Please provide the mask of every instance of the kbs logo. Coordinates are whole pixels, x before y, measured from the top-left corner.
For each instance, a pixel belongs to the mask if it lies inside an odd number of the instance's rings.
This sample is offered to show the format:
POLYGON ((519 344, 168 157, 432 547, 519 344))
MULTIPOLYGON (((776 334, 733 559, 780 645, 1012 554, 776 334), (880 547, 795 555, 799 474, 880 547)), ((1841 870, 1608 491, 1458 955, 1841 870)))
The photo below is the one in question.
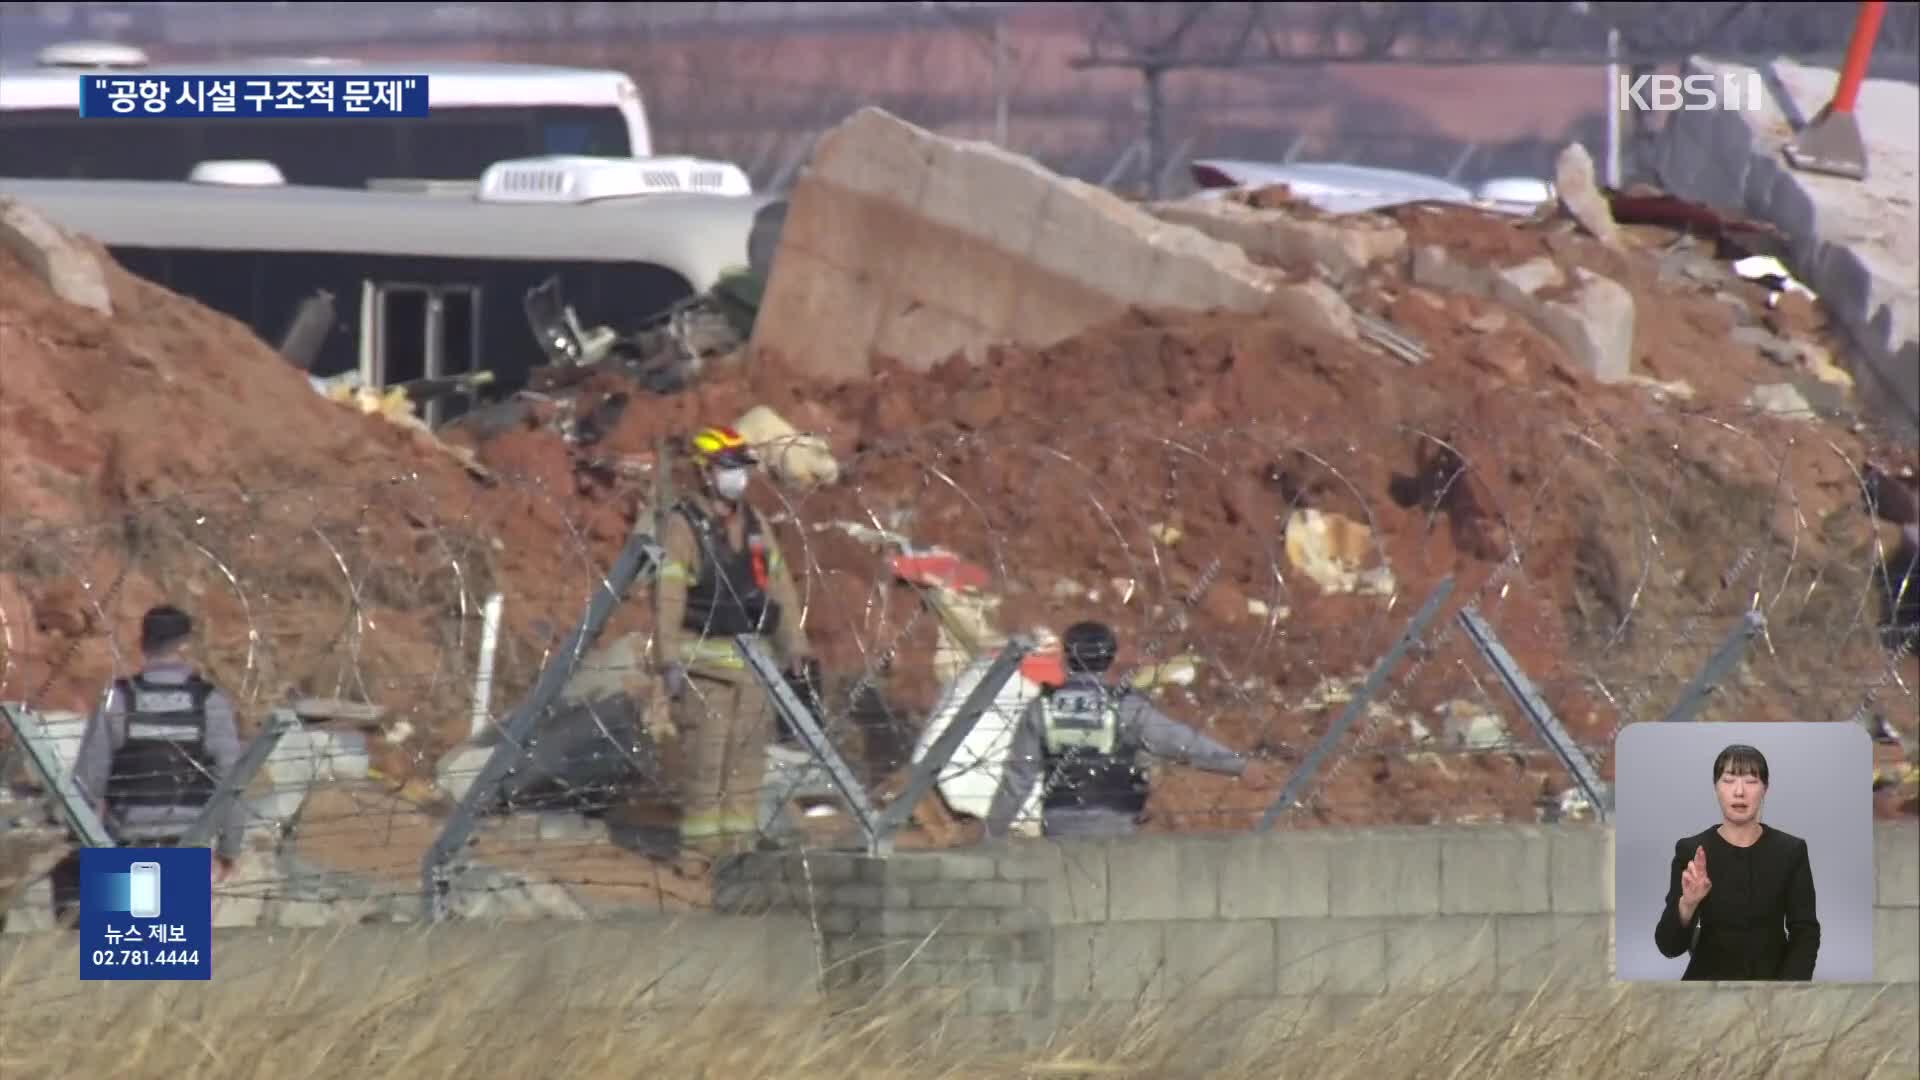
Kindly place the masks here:
POLYGON ((1634 79, 1622 73, 1617 79, 1615 90, 1616 108, 1621 111, 1757 111, 1763 108, 1765 90, 1759 72, 1730 72, 1718 77, 1704 74, 1686 75, 1642 75, 1634 79))

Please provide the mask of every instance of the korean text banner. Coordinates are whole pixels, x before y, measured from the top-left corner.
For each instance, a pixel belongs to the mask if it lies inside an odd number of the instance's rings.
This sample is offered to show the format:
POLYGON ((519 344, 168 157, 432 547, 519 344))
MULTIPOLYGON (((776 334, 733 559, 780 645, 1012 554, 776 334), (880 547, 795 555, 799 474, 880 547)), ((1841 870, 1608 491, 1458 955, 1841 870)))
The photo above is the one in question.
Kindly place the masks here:
POLYGON ((314 117, 425 118, 429 107, 428 78, 423 75, 341 76, 299 75, 249 77, 133 74, 81 76, 80 113, 84 118, 245 117, 314 117))

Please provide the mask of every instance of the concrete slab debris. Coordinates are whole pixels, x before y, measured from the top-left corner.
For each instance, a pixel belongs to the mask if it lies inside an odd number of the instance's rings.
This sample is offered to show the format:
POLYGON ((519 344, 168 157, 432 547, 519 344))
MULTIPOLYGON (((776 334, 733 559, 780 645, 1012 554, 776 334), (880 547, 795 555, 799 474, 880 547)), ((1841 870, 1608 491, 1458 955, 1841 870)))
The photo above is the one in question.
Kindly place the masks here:
POLYGON ((1814 418, 1815 413, 1812 405, 1798 388, 1791 384, 1783 383, 1762 386, 1754 389, 1746 400, 1749 407, 1774 415, 1794 419, 1809 420, 1814 418))
POLYGON ((1327 593, 1368 593, 1390 595, 1396 587, 1391 570, 1384 566, 1363 569, 1381 554, 1371 530, 1365 525, 1335 513, 1310 508, 1297 511, 1289 518, 1285 535, 1285 549, 1289 562, 1327 593))
POLYGON ((1171 224, 1101 188, 1055 175, 1031 160, 991 145, 943 138, 876 108, 865 108, 823 136, 790 201, 778 257, 756 321, 750 349, 777 352, 796 373, 831 378, 864 377, 876 352, 923 371, 959 352, 977 358, 993 342, 1050 345, 1138 305, 1179 309, 1257 311, 1267 307, 1278 284, 1275 274, 1254 264, 1241 249, 1183 225, 1171 224))
POLYGON ((1574 142, 1562 150, 1556 161, 1555 189, 1561 204, 1585 230, 1608 247, 1617 249, 1622 246, 1621 236, 1607 201, 1599 189, 1591 156, 1582 143, 1574 142))
POLYGON ((12 199, 0 199, 0 243, 16 254, 61 299, 105 315, 113 314, 111 297, 102 268, 91 252, 45 217, 27 205, 12 199))
POLYGON ((1575 368, 1606 384, 1626 380, 1632 369, 1635 316, 1633 295, 1621 284, 1577 266, 1572 282, 1551 259, 1540 257, 1516 266, 1500 268, 1462 262, 1441 247, 1429 246, 1414 251, 1411 274, 1416 284, 1460 292, 1498 301, 1555 341, 1575 368), (1564 299, 1540 294, 1546 292, 1571 294, 1564 299))
POLYGON ((761 456, 765 468, 782 484, 803 489, 809 489, 837 482, 840 474, 839 465, 825 439, 817 434, 802 433, 772 409, 762 405, 753 408, 736 420, 734 426, 761 456))
POLYGON ((1153 204, 1150 211, 1165 222, 1192 227, 1218 240, 1238 246, 1256 260, 1284 267, 1322 268, 1333 280, 1344 280, 1368 268, 1403 257, 1406 247, 1406 231, 1386 216, 1351 216, 1332 221, 1301 218, 1278 209, 1257 208, 1233 199, 1188 199, 1153 204))

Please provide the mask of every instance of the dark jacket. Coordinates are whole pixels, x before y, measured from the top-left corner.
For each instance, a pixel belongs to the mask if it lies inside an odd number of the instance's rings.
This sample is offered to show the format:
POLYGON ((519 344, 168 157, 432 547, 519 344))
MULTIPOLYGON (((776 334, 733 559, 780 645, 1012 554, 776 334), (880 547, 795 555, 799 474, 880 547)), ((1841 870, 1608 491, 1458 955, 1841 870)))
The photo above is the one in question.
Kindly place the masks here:
MULTIPOLYGON (((121 843, 137 844, 144 840, 164 840, 184 832, 202 811, 200 805, 148 805, 137 799, 123 800, 119 796, 124 787, 115 782, 116 771, 124 771, 130 705, 124 684, 116 683, 93 714, 82 738, 74 767, 74 780, 86 799, 102 812, 103 822, 121 843)), ((215 781, 226 778, 242 752, 232 700, 217 688, 205 696, 203 713, 198 721, 203 729, 194 757, 211 768, 201 791, 210 796, 215 781)), ((233 801, 218 826, 215 849, 229 860, 239 855, 245 822, 240 800, 233 801)), ((139 676, 156 687, 187 688, 197 676, 191 667, 173 660, 150 663, 139 676)))
POLYGON ((1717 826, 1677 841, 1671 865, 1668 897, 1655 931, 1655 943, 1663 955, 1672 958, 1692 952, 1682 980, 1812 980, 1819 946, 1820 928, 1816 913, 1815 883, 1806 841, 1768 825, 1753 846, 1739 849, 1721 837, 1717 826), (1681 923, 1678 910, 1682 872, 1698 848, 1704 848, 1711 889, 1698 908, 1692 925, 1681 923))

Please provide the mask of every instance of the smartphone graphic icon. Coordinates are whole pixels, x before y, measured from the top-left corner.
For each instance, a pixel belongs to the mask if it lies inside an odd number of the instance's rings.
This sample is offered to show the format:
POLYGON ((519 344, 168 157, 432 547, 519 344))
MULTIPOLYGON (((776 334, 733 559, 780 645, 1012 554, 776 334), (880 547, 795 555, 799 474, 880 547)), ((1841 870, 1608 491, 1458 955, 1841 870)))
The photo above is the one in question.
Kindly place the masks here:
POLYGON ((157 918, 161 913, 161 866, 156 862, 133 862, 129 868, 129 914, 135 918, 157 918))

